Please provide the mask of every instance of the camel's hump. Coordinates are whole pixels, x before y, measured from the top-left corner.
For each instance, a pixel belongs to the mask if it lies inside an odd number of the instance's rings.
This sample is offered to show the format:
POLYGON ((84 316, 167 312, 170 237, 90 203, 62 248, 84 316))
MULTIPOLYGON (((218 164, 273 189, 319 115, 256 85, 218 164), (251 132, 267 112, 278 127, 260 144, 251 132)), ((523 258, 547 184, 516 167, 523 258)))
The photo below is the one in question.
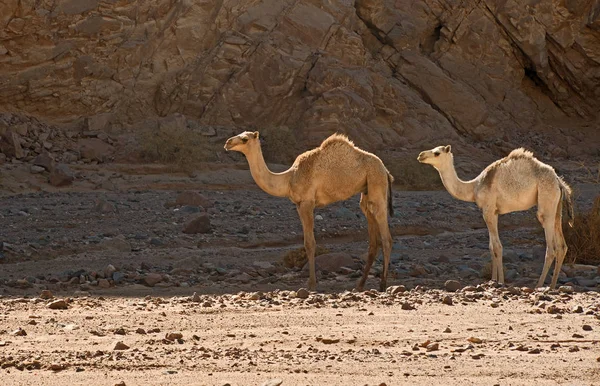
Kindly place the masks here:
POLYGON ((527 158, 533 158, 533 153, 530 151, 526 150, 523 148, 517 148, 519 149, 514 149, 507 157, 508 159, 527 158))
POLYGON ((337 133, 336 133, 334 134, 333 134, 323 141, 320 147, 323 148, 333 145, 338 144, 344 144, 352 146, 355 146, 353 142, 345 135, 337 133))

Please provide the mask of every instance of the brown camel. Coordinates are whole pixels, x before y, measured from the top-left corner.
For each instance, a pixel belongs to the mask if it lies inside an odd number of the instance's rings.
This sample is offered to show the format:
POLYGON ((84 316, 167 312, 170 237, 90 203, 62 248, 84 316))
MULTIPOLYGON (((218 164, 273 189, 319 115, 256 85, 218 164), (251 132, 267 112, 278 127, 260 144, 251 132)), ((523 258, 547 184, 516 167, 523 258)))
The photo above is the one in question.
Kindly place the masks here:
POLYGON ((523 211, 537 205, 537 217, 544 229, 547 246, 544 265, 537 287, 543 285, 551 265, 556 260, 551 288, 555 288, 563 261, 567 251, 562 229, 562 203, 566 202, 569 225, 573 227, 573 211, 571 189, 552 167, 539 161, 532 153, 521 148, 513 150, 508 156, 496 161, 483 170, 479 176, 469 181, 461 181, 456 174, 450 144, 421 152, 418 157, 419 162, 429 164, 438 170, 443 183, 450 194, 457 199, 469 202, 475 202, 482 210, 484 219, 488 228, 490 240, 490 250, 492 258, 492 279, 504 284, 502 257, 502 247, 498 233, 498 215, 518 211, 523 211))
POLYGON ((259 187, 269 194, 280 197, 288 197, 296 206, 303 227, 305 248, 308 259, 310 277, 308 283, 309 290, 316 290, 315 261, 314 208, 347 199, 356 194, 361 193, 360 206, 368 221, 369 245, 367 262, 357 288, 362 290, 371 267, 378 253, 379 246, 382 246, 384 262, 380 285, 380 290, 385 291, 392 245, 392 238, 389 230, 387 214, 393 217, 392 194, 392 186, 393 178, 379 158, 375 155, 358 148, 345 136, 336 133, 325 140, 320 146, 299 155, 289 169, 281 173, 274 173, 269 170, 263 157, 258 132, 244 132, 227 140, 224 149, 242 152, 247 158, 252 176, 259 187))

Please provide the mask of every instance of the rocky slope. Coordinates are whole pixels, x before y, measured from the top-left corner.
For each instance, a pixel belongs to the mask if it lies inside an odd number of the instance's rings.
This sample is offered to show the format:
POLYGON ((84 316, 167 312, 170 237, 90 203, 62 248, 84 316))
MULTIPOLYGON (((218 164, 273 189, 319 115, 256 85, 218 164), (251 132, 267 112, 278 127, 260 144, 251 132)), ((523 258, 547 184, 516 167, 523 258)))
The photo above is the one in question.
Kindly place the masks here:
MULTIPOLYGON (((165 122, 193 129, 209 126, 232 128, 253 127, 268 130, 289 127, 304 146, 314 145, 334 130, 346 131, 360 144, 371 149, 395 150, 433 145, 448 141, 480 144, 500 154, 515 145, 525 145, 555 157, 597 155, 600 90, 600 2, 561 0, 521 1, 482 0, 405 2, 364 0, 230 0, 212 1, 196 0, 104 1, 92 0, 28 1, 6 0, 0 6, 0 109, 32 116, 65 129, 112 134, 155 127, 165 122)), ((10 124, 0 128, 9 146, 13 136, 10 124)))

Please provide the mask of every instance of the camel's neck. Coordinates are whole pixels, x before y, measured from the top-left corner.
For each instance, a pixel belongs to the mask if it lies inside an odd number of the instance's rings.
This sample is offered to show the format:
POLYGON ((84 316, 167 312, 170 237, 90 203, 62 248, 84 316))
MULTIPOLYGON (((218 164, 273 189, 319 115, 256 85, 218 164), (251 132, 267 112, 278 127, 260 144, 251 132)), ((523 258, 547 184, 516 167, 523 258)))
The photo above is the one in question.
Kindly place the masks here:
POLYGON ((438 169, 439 174, 446 189, 454 198, 464 201, 471 202, 475 202, 474 192, 475 180, 463 181, 457 176, 453 161, 451 163, 438 169))
POLYGON ((268 194, 279 197, 287 197, 289 193, 289 185, 291 173, 289 170, 281 173, 274 173, 269 170, 265 162, 260 146, 256 150, 246 154, 252 176, 258 186, 268 194))

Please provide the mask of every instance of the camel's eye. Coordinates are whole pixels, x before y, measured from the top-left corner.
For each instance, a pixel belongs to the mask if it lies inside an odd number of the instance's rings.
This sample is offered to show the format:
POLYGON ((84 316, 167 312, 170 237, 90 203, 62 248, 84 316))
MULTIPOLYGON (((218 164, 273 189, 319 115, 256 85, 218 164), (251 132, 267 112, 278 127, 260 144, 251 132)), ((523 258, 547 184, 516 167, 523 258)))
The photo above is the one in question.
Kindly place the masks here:
POLYGON ((435 157, 437 157, 441 154, 438 152, 436 152, 434 153, 435 157))
POLYGON ((248 138, 247 137, 243 137, 242 140, 243 143, 247 143, 248 142, 248 138))

